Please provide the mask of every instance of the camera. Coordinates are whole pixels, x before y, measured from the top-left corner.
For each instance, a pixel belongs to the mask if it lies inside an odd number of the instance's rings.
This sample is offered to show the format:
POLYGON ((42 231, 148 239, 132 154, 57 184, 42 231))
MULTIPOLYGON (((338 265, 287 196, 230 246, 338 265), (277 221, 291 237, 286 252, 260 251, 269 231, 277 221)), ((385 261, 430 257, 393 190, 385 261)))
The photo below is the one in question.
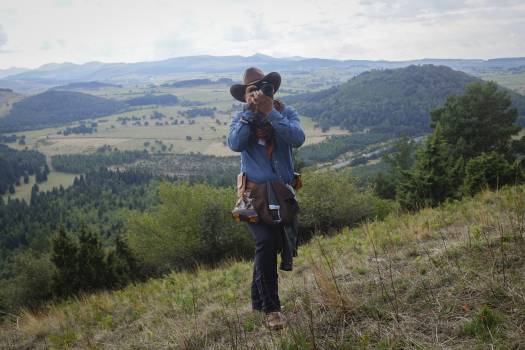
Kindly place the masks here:
POLYGON ((274 88, 273 84, 270 83, 265 81, 261 81, 263 82, 259 82, 256 84, 254 85, 258 88, 254 91, 260 90, 267 96, 273 98, 274 92, 274 88))
MULTIPOLYGON (((263 94, 271 98, 273 98, 274 92, 274 87, 272 83, 265 81, 261 81, 254 84, 256 88, 254 91, 262 90, 263 94)), ((256 125, 260 128, 264 127, 266 123, 267 124, 270 124, 266 121, 262 121, 264 116, 261 112, 257 112, 255 120, 256 120, 256 125)))

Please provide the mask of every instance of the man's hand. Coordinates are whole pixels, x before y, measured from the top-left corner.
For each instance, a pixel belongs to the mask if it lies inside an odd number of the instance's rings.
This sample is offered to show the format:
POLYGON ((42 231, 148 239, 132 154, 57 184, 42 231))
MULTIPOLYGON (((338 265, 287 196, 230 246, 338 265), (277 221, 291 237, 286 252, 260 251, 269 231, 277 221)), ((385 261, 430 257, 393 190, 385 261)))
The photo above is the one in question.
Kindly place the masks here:
POLYGON ((256 91, 255 91, 253 99, 258 111, 262 113, 267 116, 272 110, 273 108, 273 100, 272 98, 267 96, 260 90, 256 91))
POLYGON ((248 107, 250 110, 255 111, 256 106, 255 103, 254 96, 256 88, 254 85, 251 85, 247 87, 245 93, 245 100, 248 105, 248 107))

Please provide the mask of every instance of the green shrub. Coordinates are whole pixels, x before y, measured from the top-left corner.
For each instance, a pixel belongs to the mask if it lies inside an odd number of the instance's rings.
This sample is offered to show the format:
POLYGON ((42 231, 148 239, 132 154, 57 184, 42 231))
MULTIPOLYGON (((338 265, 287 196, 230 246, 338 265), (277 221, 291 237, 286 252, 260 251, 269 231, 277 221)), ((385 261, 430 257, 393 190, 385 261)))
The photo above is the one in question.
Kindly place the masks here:
POLYGON ((476 157, 469 160, 466 165, 465 174, 465 179, 463 185, 463 191, 465 194, 472 195, 486 188, 494 189, 510 183, 521 182, 523 178, 523 174, 518 166, 518 163, 511 164, 500 154, 494 152, 484 153, 476 157))
POLYGON ((30 250, 15 254, 8 264, 5 273, 7 278, 0 280, 0 285, 3 285, 0 289, 0 309, 14 311, 22 306, 31 307, 37 306, 45 300, 50 298, 52 294, 52 279, 54 267, 47 255, 38 254, 30 250))
POLYGON ((191 185, 184 182, 177 185, 166 183, 161 184, 159 190, 160 204, 149 211, 144 213, 132 212, 128 218, 128 236, 131 249, 140 260, 148 275, 168 272, 170 270, 195 266, 199 263, 215 263, 227 257, 238 257, 253 254, 253 241, 244 223, 236 223, 231 216, 231 211, 236 199, 236 193, 234 188, 219 188, 204 184, 191 185))
POLYGON ((350 171, 340 171, 342 172, 305 173, 303 177, 303 187, 298 192, 298 199, 300 208, 299 215, 299 222, 302 229, 310 232, 318 230, 326 232, 332 229, 339 229, 345 226, 351 226, 355 225, 365 218, 384 218, 396 205, 391 201, 378 198, 370 188, 358 189, 356 182, 350 171))

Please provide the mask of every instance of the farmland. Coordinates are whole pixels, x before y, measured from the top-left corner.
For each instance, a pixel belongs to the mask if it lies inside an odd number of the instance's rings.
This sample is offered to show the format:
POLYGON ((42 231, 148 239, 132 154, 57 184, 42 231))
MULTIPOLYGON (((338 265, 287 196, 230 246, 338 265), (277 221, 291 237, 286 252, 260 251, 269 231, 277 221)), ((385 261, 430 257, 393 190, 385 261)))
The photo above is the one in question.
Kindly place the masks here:
MULTIPOLYGON (((227 86, 215 84, 210 84, 201 87, 183 88, 157 88, 154 92, 175 94, 190 106, 145 106, 124 112, 96 119, 89 121, 97 123, 97 132, 92 134, 71 134, 67 136, 58 133, 66 127, 77 126, 78 122, 63 126, 18 133, 26 135, 26 145, 12 146, 19 148, 34 148, 49 156, 57 154, 94 152, 98 147, 106 144, 117 147, 122 150, 141 150, 145 148, 145 143, 154 144, 156 140, 161 142, 169 148, 171 153, 181 153, 198 152, 211 155, 235 155, 223 142, 227 136, 232 113, 232 106, 235 102, 230 95, 227 86), (196 108, 215 108, 213 117, 205 116, 190 118, 180 115, 184 112, 196 108), (159 119, 151 119, 155 111, 165 116, 159 119), (126 118, 132 119, 125 125, 122 121, 126 118), (177 125, 172 124, 177 118, 177 125)), ((310 118, 301 117, 302 125, 307 137, 305 144, 317 143, 334 134, 347 134, 345 130, 334 128, 326 132, 314 127, 314 123, 310 118)), ((100 95, 110 95, 115 98, 124 98, 117 88, 109 88, 104 91, 96 91, 100 95)), ((137 91, 126 89, 125 97, 138 96, 148 91, 141 90, 137 91)), ((159 148, 148 151, 161 151, 159 148)))

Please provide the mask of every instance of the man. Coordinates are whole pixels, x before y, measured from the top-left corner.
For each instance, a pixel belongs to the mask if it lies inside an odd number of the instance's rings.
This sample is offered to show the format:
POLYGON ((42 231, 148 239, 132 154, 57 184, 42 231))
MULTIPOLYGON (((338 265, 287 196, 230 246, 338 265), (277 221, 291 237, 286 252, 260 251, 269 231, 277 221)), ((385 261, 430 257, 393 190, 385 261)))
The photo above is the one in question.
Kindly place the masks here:
MULTIPOLYGON (((292 148, 300 147, 305 142, 305 135, 302 129, 298 115, 293 107, 287 106, 271 97, 279 88, 282 79, 278 73, 272 72, 266 75, 259 68, 251 67, 244 72, 243 84, 235 84, 231 86, 230 91, 233 97, 237 100, 244 103, 242 112, 238 112, 232 119, 228 137, 228 145, 234 152, 241 152, 241 171, 246 173, 246 187, 248 192, 257 183, 280 180, 287 184, 291 184, 294 179, 294 170, 292 154, 292 148), (263 89, 263 84, 272 87, 273 93, 263 89)), ((260 221, 257 223, 247 222, 248 227, 255 241, 255 254, 252 285, 251 289, 252 309, 264 312, 264 321, 266 326, 271 329, 279 329, 285 326, 278 293, 277 252, 283 226, 271 226, 260 221)))

